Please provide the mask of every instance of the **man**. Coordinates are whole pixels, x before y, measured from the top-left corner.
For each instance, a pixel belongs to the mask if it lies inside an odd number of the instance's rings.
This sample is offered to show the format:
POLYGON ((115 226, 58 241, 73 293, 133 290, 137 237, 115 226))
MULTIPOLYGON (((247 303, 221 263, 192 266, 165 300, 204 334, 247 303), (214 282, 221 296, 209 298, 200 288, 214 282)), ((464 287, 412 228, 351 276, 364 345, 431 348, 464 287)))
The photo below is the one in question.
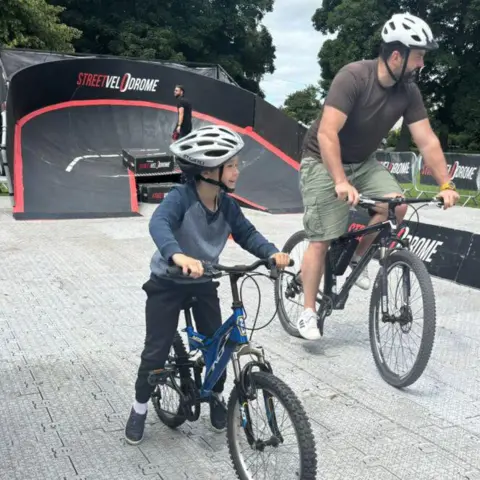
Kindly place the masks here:
POLYGON ((185 136, 191 132, 192 128, 192 110, 191 103, 184 97, 185 91, 184 87, 180 85, 176 85, 174 91, 174 95, 177 99, 177 108, 178 116, 177 123, 174 130, 172 137, 174 141, 185 136))
MULTIPOLYGON (((305 210, 303 221, 305 230, 310 243, 305 253, 301 269, 304 292, 304 309, 297 323, 298 332, 306 339, 317 339, 321 337, 317 327, 316 298, 324 267, 325 255, 331 240, 343 234, 348 229, 349 206, 358 204, 359 193, 375 196, 399 196, 402 191, 395 179, 374 157, 374 152, 381 141, 400 118, 407 124, 414 140, 440 188, 439 196, 443 197, 445 208, 453 206, 459 197, 449 177, 446 161, 437 137, 431 128, 419 89, 413 80, 417 71, 423 67, 426 52, 438 48, 429 26, 420 18, 407 14, 395 14, 385 24, 382 30, 383 45, 379 58, 354 62, 346 65, 336 74, 324 103, 322 114, 310 128, 305 137, 300 170, 300 186, 305 210)), ((352 260, 352 267, 356 264, 374 239, 375 233, 362 239, 352 260)), ((379 205, 370 214, 372 224, 387 218, 385 205, 379 205)), ((367 270, 356 284, 365 290, 370 287, 367 270)), ((406 205, 396 208, 397 219, 401 222, 407 210, 406 205)))

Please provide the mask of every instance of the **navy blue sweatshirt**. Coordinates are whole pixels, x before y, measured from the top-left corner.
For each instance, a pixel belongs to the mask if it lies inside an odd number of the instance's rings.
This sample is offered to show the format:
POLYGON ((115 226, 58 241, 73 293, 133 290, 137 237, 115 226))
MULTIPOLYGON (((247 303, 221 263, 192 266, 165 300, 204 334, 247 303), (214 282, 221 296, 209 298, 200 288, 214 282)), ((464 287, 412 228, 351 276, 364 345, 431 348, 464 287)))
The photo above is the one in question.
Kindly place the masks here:
MULTIPOLYGON (((279 251, 276 247, 257 231, 253 225, 244 215, 237 202, 232 197, 220 192, 218 210, 214 213, 207 209, 200 199, 193 182, 173 187, 166 197, 156 209, 149 223, 149 231, 157 247, 150 264, 151 271, 154 276, 166 278, 166 267, 173 264, 172 256, 178 252, 199 260, 214 263, 219 263, 219 257, 225 246, 231 233, 235 242, 245 250, 258 258, 266 258, 279 251)), ((210 280, 205 277, 194 279, 189 276, 184 279, 175 278, 175 281, 188 282, 196 282, 210 280)))

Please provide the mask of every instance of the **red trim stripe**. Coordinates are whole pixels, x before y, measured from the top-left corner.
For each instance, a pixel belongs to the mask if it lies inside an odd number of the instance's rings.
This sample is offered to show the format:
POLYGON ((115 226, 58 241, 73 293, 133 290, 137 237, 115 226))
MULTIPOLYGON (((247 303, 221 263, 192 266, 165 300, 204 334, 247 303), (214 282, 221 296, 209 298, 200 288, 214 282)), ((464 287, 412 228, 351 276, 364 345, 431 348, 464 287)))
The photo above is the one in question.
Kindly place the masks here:
MULTIPOLYGON (((97 99, 93 100, 81 100, 64 102, 42 108, 28 114, 18 120, 15 128, 14 149, 14 199, 15 205, 13 209, 13 213, 24 213, 23 162, 21 144, 21 131, 23 126, 29 121, 38 116, 49 112, 66 108, 109 105, 131 106, 153 108, 177 112, 176 107, 170 105, 153 103, 153 102, 133 100, 97 99)), ((220 125, 226 126, 239 133, 249 136, 286 163, 296 170, 299 171, 299 164, 294 160, 253 131, 252 127, 243 128, 233 124, 218 119, 209 115, 193 111, 192 116, 202 120, 220 125)), ((134 174, 129 171, 129 180, 132 212, 138 213, 139 209, 134 174)), ((269 211, 266 207, 257 204, 237 195, 232 194, 233 197, 256 209, 264 211, 269 211)))
POLYGON ((21 133, 22 127, 18 122, 15 128, 14 147, 14 202, 13 213, 24 213, 24 195, 23 172, 23 166, 21 144, 21 133))
POLYGON ((265 211, 265 212, 269 210, 267 208, 257 204, 245 198, 233 193, 229 193, 230 196, 250 206, 259 210, 265 211))
POLYGON ((252 127, 246 127, 245 132, 247 134, 254 140, 255 140, 265 148, 281 159, 293 168, 298 171, 300 167, 299 163, 294 160, 279 149, 267 141, 262 137, 255 132, 254 132, 252 127))

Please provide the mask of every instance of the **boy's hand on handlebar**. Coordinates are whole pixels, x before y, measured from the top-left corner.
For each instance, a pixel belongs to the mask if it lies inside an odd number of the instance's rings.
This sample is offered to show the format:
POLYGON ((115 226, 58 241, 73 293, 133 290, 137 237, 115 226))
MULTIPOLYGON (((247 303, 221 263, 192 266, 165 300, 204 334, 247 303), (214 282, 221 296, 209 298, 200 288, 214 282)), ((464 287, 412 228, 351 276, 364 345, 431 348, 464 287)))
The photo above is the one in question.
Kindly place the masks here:
POLYGON ((202 262, 186 255, 177 253, 172 256, 173 262, 178 266, 182 268, 184 275, 189 276, 195 278, 199 278, 204 274, 204 270, 202 262))
POLYGON ((277 252, 279 253, 276 253, 271 256, 275 261, 275 265, 280 269, 282 269, 288 266, 290 262, 290 258, 288 254, 281 252, 277 252))

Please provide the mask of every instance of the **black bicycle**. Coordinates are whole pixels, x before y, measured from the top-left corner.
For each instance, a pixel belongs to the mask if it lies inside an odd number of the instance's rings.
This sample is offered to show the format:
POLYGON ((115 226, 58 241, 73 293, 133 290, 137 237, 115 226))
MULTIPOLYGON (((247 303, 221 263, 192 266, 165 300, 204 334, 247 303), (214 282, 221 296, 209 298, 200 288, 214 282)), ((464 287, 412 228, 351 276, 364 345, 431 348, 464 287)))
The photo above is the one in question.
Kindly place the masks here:
MULTIPOLYGON (((433 348, 436 326, 436 315, 435 296, 430 274, 421 259, 410 250, 408 240, 399 238, 395 209, 398 205, 420 203, 443 206, 443 198, 422 199, 369 197, 361 196, 358 206, 368 209, 379 203, 388 204, 388 215, 387 220, 356 230, 350 231, 331 242, 326 255, 323 292, 320 288, 317 300, 318 327, 322 337, 325 319, 335 310, 344 310, 351 289, 369 262, 376 256, 379 260, 379 269, 374 282, 370 300, 369 317, 369 335, 373 358, 382 378, 391 385, 398 388, 409 386, 418 380, 427 366, 433 348), (378 234, 355 268, 352 269, 339 292, 337 286, 337 278, 345 274, 359 241, 359 237, 376 232, 378 234), (420 295, 423 300, 423 308, 417 310, 412 306, 416 293, 413 284, 417 279, 420 295), (388 277, 397 268, 400 272, 400 278, 395 288, 392 288, 394 283, 388 277), (411 366, 396 370, 402 357, 411 360, 411 366), (404 344, 407 337, 412 337, 414 346, 419 352, 415 355, 412 347, 404 344), (391 345, 396 339, 400 340, 401 346, 399 352, 394 352, 391 345), (418 326, 416 317, 417 313, 423 313, 423 328, 418 326), (389 302, 393 297, 395 300, 392 306, 389 302)), ((302 293, 301 271, 294 273, 285 270, 275 282, 275 299, 278 306, 279 318, 283 327, 290 335, 300 337, 296 324, 288 316, 285 301, 292 301, 302 293), (287 277, 286 287, 282 287, 282 282, 287 277)), ((291 255, 292 250, 306 239, 305 231, 301 230, 292 235, 284 245, 283 251, 291 255)), ((303 310, 303 301, 299 301, 300 309, 303 310)))

